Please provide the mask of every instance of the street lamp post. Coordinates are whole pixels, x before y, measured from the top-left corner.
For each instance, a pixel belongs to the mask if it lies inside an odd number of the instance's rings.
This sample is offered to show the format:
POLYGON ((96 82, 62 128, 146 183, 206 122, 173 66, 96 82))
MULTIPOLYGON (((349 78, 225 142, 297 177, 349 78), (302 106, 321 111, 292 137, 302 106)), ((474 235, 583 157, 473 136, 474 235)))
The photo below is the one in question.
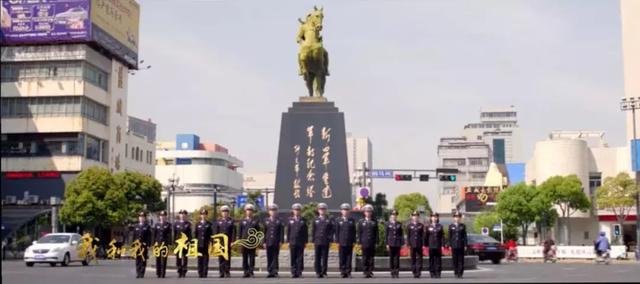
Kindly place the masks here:
MULTIPOLYGON (((185 191, 183 187, 179 185, 179 177, 173 177, 168 179, 169 184, 167 187, 167 197, 166 201, 167 205, 167 210, 169 213, 169 222, 173 222, 175 219, 175 201, 176 189, 179 189, 185 191)), ((189 192, 188 190, 185 192, 189 192)))
MULTIPOLYGON (((622 99, 620 106, 622 111, 631 111, 632 113, 633 142, 631 144, 631 152, 632 169, 635 173, 635 182, 637 188, 639 181, 639 173, 637 170, 636 164, 638 164, 637 157, 638 157, 636 141, 637 140, 636 121, 636 109, 640 109, 640 97, 626 97, 622 99)), ((640 196, 640 192, 636 192, 636 260, 640 260, 640 196)))
POLYGON ((214 221, 217 220, 217 194, 219 189, 218 185, 214 185, 213 192, 213 219, 214 221))

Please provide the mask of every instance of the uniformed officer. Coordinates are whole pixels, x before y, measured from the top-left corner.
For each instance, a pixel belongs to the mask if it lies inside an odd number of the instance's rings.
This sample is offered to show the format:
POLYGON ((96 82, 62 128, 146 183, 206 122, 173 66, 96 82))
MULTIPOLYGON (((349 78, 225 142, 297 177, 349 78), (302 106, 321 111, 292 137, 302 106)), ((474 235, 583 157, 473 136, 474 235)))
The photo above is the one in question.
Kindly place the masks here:
POLYGON ((268 273, 267 278, 273 278, 278 276, 279 264, 278 260, 279 256, 280 246, 283 240, 284 231, 284 227, 283 223, 278 216, 278 207, 275 203, 269 206, 269 216, 264 221, 265 235, 264 244, 266 249, 267 259, 267 269, 268 273))
POLYGON ((373 207, 368 204, 363 207, 364 214, 364 218, 361 219, 358 224, 358 242, 361 246, 363 259, 363 273, 366 278, 373 278, 375 248, 378 240, 378 228, 377 221, 373 217, 373 207))
MULTIPOLYGON (((187 237, 187 243, 191 240, 192 236, 192 229, 191 222, 187 220, 188 212, 184 209, 179 211, 179 220, 174 223, 174 235, 176 239, 180 238, 183 232, 187 237)), ((188 267, 187 268, 188 260, 187 254, 188 252, 188 248, 184 248, 182 252, 182 257, 180 257, 178 253, 176 256, 176 262, 178 277, 183 279, 186 275, 188 267)))
POLYGON ((462 278, 464 270, 464 254, 467 244, 467 235, 466 228, 465 224, 460 223, 460 219, 462 216, 460 212, 456 212, 453 216, 454 221, 449 227, 449 243, 452 250, 452 258, 454 269, 454 273, 456 278, 462 278))
MULTIPOLYGON (((254 209, 253 204, 246 204, 244 208, 245 212, 245 216, 240 223, 240 238, 245 239, 249 238, 249 230, 253 228, 260 231, 259 221, 253 217, 254 209)), ((250 248, 242 247, 242 266, 244 273, 243 277, 246 278, 254 276, 256 249, 254 248, 250 248)))
POLYGON ((166 251, 161 251, 159 256, 156 257, 156 274, 158 278, 165 278, 166 270, 167 259, 169 253, 168 248, 171 244, 171 231, 172 227, 170 222, 166 221, 166 211, 161 211, 159 214, 159 219, 158 223, 154 227, 154 243, 156 243, 160 246, 166 246, 166 251))
POLYGON ((345 203, 340 206, 341 210, 341 217, 335 220, 335 239, 339 246, 339 266, 342 278, 347 278, 351 276, 353 247, 356 240, 356 223, 354 219, 350 217, 351 205, 345 203))
POLYGON ((289 244, 290 254, 291 273, 293 278, 298 278, 301 276, 304 269, 304 249, 308 240, 308 227, 305 219, 301 215, 302 204, 296 203, 292 205, 292 215, 289 219, 287 225, 287 240, 289 244))
POLYGON ((390 262, 390 270, 392 278, 399 278, 400 262, 400 249, 404 243, 403 236, 403 231, 402 224, 397 221, 398 210, 392 210, 390 215, 390 219, 387 225, 386 224, 385 237, 386 247, 389 252, 390 262))
POLYGON ((440 278, 442 267, 441 263, 442 257, 442 249, 444 233, 444 230, 442 226, 439 222, 439 214, 432 212, 430 216, 431 220, 430 224, 427 228, 425 244, 429 249, 429 266, 430 274, 431 278, 440 278))
POLYGON ((227 236, 228 240, 226 250, 229 254, 228 255, 228 259, 226 259, 222 256, 218 256, 219 264, 219 278, 230 278, 231 247, 231 243, 235 240, 236 230, 235 224, 233 219, 229 216, 230 210, 229 206, 225 205, 220 207, 221 216, 214 225, 214 230, 215 234, 223 234, 227 236))
POLYGON ((212 233, 213 235, 213 225, 207 220, 208 212, 205 208, 200 211, 200 220, 196 226, 197 251, 199 256, 197 257, 198 263, 198 274, 200 278, 206 278, 208 274, 208 270, 209 254, 208 249, 212 233))
POLYGON ((413 211, 411 214, 411 220, 407 226, 407 243, 410 247, 411 267, 414 278, 420 278, 423 265, 424 230, 425 231, 424 225, 420 222, 419 217, 420 215, 418 211, 413 211))
POLYGON ((318 215, 312 224, 312 235, 315 252, 315 260, 314 265, 317 278, 323 278, 327 276, 327 268, 329 247, 333 238, 333 223, 329 216, 326 215, 328 207, 326 203, 318 203, 318 215))
POLYGON ((148 247, 151 242, 151 229, 150 225, 146 222, 146 213, 141 211, 138 215, 138 223, 134 227, 133 241, 138 240, 141 244, 142 253, 136 255, 135 259, 136 271, 136 278, 144 278, 145 271, 146 265, 146 261, 148 257, 148 247))

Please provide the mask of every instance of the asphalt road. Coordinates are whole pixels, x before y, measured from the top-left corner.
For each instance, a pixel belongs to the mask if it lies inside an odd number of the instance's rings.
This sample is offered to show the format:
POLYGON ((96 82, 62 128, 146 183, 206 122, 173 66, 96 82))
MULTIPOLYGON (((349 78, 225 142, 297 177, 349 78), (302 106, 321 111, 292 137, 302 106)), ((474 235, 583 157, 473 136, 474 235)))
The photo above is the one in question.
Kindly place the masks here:
MULTIPOLYGON (((281 272, 281 279, 267 279, 265 272, 257 272, 255 278, 249 282, 254 283, 351 283, 355 282, 382 283, 392 282, 397 283, 440 283, 489 282, 637 282, 640 278, 640 264, 634 263, 605 265, 585 264, 568 264, 513 263, 499 265, 481 264, 477 270, 465 271, 465 279, 454 279, 451 271, 444 271, 441 279, 415 279, 407 272, 401 272, 401 279, 391 279, 388 272, 375 272, 375 278, 365 280, 360 273, 355 273, 352 279, 341 279, 337 273, 329 273, 329 279, 317 279, 311 271, 305 273, 302 279, 291 279, 288 272, 281 272)), ((134 262, 130 260, 110 261, 102 260, 98 263, 84 268, 79 264, 73 264, 68 267, 51 267, 47 264, 38 264, 33 267, 26 267, 22 261, 2 261, 2 284, 27 283, 61 284, 65 283, 78 284, 82 283, 95 284, 132 283, 209 283, 213 281, 223 283, 247 283, 246 279, 241 278, 241 272, 232 272, 232 279, 218 279, 216 271, 210 271, 208 279, 199 279, 195 271, 189 271, 186 279, 178 279, 174 270, 168 270, 166 279, 156 279, 154 270, 147 269, 146 279, 135 279, 134 262)))

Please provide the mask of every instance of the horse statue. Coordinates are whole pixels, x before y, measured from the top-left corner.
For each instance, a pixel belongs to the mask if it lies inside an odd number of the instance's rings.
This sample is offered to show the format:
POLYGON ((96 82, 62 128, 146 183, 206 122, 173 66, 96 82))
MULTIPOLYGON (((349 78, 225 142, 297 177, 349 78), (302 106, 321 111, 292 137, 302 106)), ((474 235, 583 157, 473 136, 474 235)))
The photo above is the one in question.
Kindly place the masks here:
POLYGON ((328 52, 323 48, 322 36, 320 35, 323 25, 323 8, 318 9, 315 5, 313 10, 307 15, 305 20, 297 19, 301 23, 296 39, 300 47, 298 55, 299 73, 305 81, 310 97, 322 97, 324 93, 325 79, 329 75, 328 68, 328 52))

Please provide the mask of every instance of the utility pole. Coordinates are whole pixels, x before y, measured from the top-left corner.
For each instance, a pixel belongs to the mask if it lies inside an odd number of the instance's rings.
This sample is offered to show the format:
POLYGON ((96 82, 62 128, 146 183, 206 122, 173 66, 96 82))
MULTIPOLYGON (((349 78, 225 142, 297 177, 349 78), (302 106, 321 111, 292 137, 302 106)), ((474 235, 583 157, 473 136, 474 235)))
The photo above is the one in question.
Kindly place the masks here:
MULTIPOLYGON (((637 147, 636 116, 636 109, 640 109, 640 97, 626 97, 622 99, 620 107, 622 111, 627 111, 631 110, 632 114, 633 141, 630 143, 631 151, 631 155, 632 169, 635 173, 635 180, 636 188, 638 188, 638 184, 640 179, 640 173, 637 166, 639 162, 638 159, 637 147)), ((636 244, 640 239, 640 192, 636 192, 636 244)), ((640 262, 640 245, 636 245, 636 260, 640 262)))

